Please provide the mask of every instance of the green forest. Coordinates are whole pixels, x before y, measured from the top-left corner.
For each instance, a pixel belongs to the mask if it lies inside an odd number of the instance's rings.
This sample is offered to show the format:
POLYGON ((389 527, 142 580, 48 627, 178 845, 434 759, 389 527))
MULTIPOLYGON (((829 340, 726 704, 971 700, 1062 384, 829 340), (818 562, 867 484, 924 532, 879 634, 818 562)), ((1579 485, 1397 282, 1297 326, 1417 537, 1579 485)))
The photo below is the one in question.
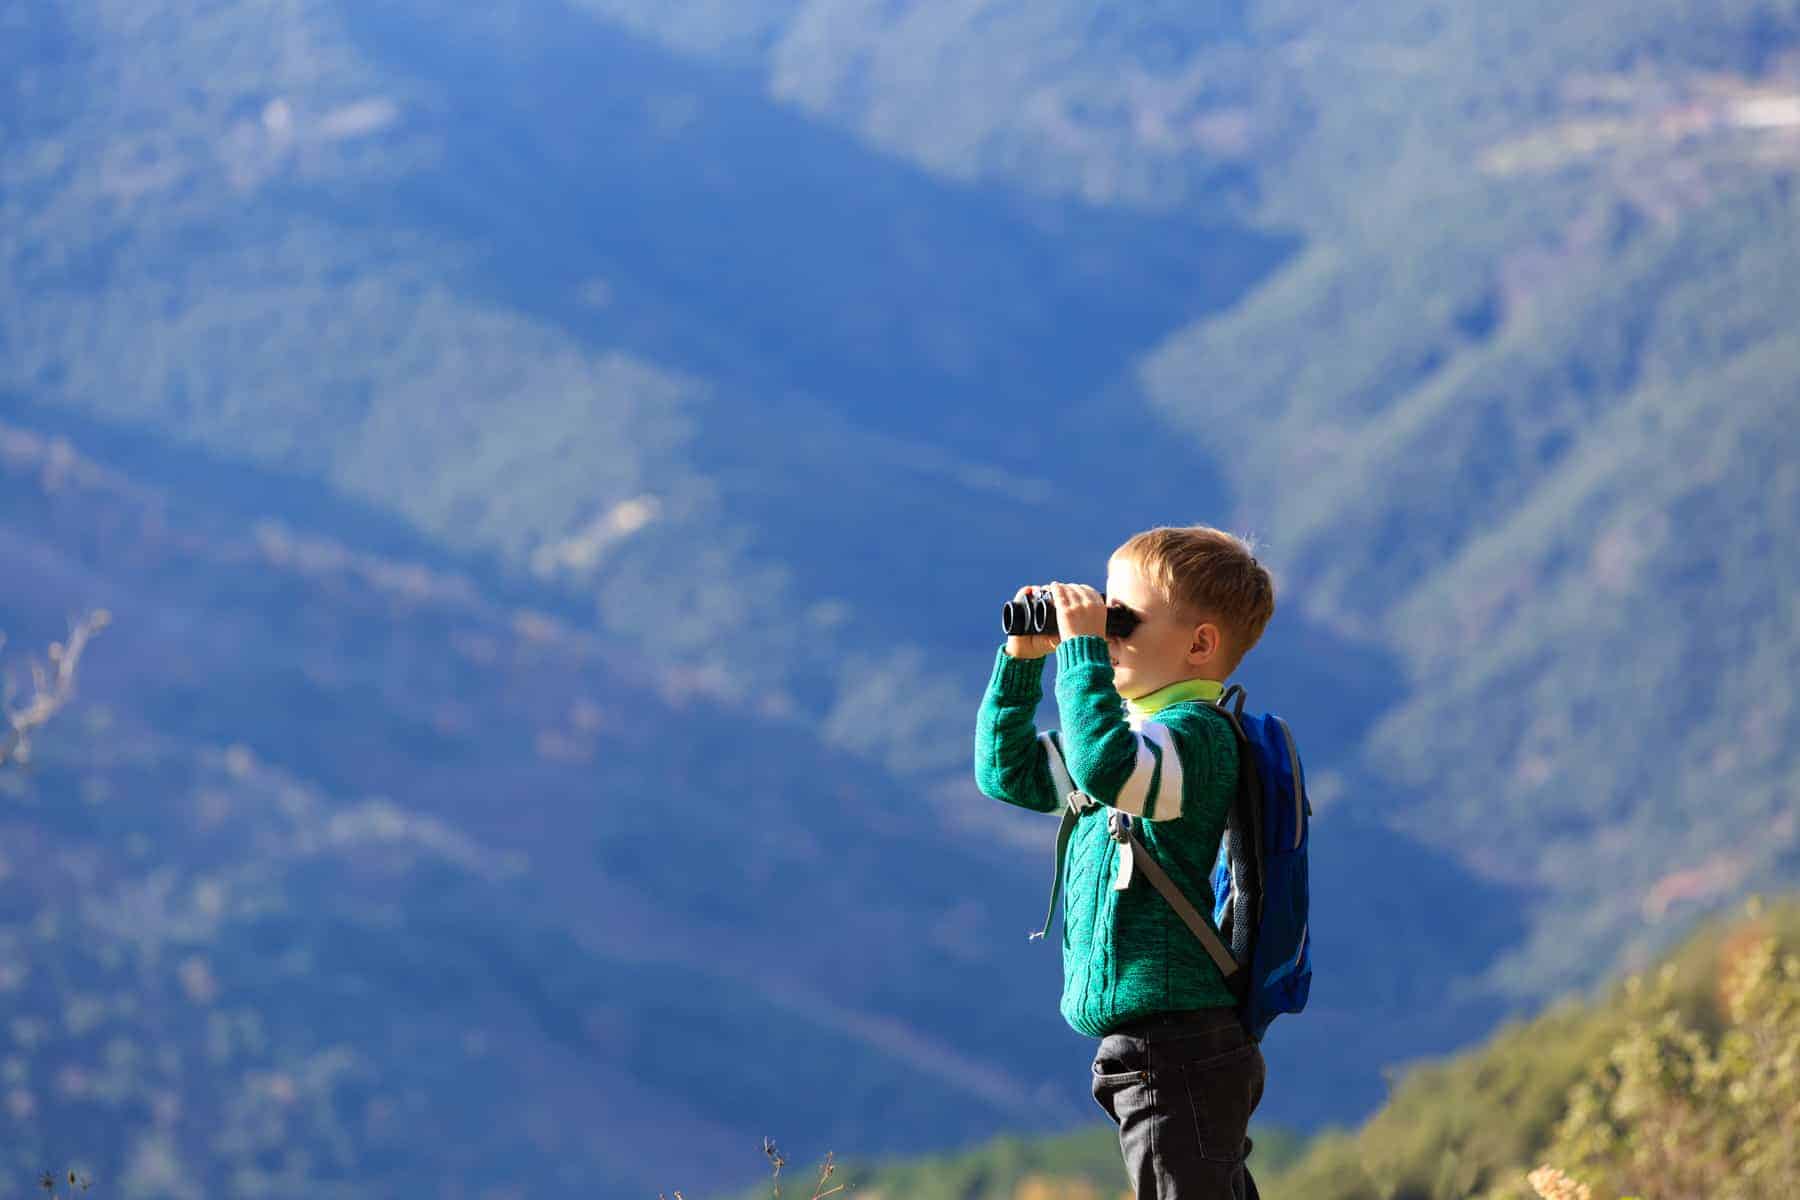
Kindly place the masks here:
POLYGON ((1729 1121, 1789 1105, 1792 1025, 1792 902, 1746 917, 1742 900, 1800 886, 1800 437, 1800 192, 1800 1, 978 0, 535 0, 503 5, 0 0, 0 687, 85 613, 113 614, 64 713, 0 756, 0 1119, 14 1122, 0 1164, 23 1174, 74 1126, 119 1195, 168 1195, 188 1170, 243 1196, 419 1191, 728 1194, 759 1175, 758 1137, 783 1133, 787 1196, 828 1146, 856 1189, 889 1196, 1115 1197, 1116 1155, 1083 1092, 1081 1051, 1055 1013, 1055 958, 1022 947, 1054 832, 975 794, 968 730, 996 644, 993 604, 1027 580, 1089 578, 1133 529, 1202 520, 1251 535, 1277 577, 1278 614, 1240 681, 1299 731, 1315 807, 1319 980, 1310 1011, 1276 1026, 1257 1159, 1267 1196, 1530 1196, 1640 1197, 1737 1172, 1747 1197, 1784 1194, 1782 1144, 1729 1121))

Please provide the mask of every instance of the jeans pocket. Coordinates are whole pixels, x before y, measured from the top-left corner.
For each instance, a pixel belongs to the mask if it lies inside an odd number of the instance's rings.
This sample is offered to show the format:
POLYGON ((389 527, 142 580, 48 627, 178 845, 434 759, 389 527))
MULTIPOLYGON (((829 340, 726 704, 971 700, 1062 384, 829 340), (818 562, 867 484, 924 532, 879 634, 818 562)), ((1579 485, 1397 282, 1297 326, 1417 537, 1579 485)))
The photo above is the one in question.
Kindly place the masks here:
POLYGON ((1149 1074, 1148 1070, 1130 1070, 1114 1072, 1095 1072, 1093 1081, 1095 1089, 1106 1088, 1111 1089, 1149 1083, 1149 1074))
POLYGON ((1098 1069, 1102 1064, 1096 1063, 1091 1083, 1091 1092, 1096 1102, 1114 1123, 1122 1125, 1131 1121, 1136 1115, 1150 1107, 1152 1100, 1149 1070, 1127 1070, 1105 1071, 1098 1069))
POLYGON ((1254 1044, 1247 1044, 1214 1057, 1183 1063, 1181 1070, 1194 1123, 1195 1136, 1203 1158, 1217 1162, 1234 1162, 1243 1157, 1249 1121, 1261 1093, 1261 1053, 1254 1044))
POLYGON ((1091 1089, 1095 1100, 1115 1123, 1128 1122, 1149 1106, 1152 1093, 1148 1057, 1142 1045, 1127 1038, 1114 1035, 1103 1039, 1093 1059, 1091 1089))

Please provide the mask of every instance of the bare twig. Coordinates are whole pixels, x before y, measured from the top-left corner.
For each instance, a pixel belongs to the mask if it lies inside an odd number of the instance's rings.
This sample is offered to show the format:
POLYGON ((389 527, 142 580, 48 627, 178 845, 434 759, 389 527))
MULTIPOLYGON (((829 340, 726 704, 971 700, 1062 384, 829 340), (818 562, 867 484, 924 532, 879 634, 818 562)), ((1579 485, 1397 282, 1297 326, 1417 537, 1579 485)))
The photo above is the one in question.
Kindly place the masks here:
MULTIPOLYGON (((828 1152, 820 1168, 820 1174, 811 1200, 820 1200, 845 1190, 846 1185, 841 1183, 827 1189, 826 1184, 835 1170, 834 1152, 828 1152)), ((771 1162, 773 1171, 772 1196, 778 1200, 781 1194, 779 1179, 781 1170, 786 1164, 786 1159, 781 1154, 772 1138, 764 1137, 763 1148, 765 1155, 771 1162)))
POLYGON ((780 1196, 779 1176, 782 1168, 785 1164, 786 1160, 780 1153, 773 1138, 765 1136, 763 1143, 763 1149, 766 1157, 771 1161, 773 1170, 773 1185, 772 1196, 776 1198, 780 1196))
POLYGON ((820 1176, 812 1200, 819 1200, 844 1190, 845 1185, 841 1183, 827 1190, 825 1185, 835 1169, 834 1158, 834 1152, 828 1152, 825 1159, 821 1165, 820 1176))
POLYGON ((75 676, 80 657, 91 637, 110 623, 110 614, 105 610, 97 610, 73 625, 67 643, 53 643, 48 650, 49 666, 32 660, 30 667, 34 691, 22 707, 13 707, 14 689, 9 678, 4 696, 0 698, 0 714, 4 719, 4 728, 0 730, 0 766, 11 760, 23 763, 29 760, 31 736, 64 706, 73 695, 75 676))

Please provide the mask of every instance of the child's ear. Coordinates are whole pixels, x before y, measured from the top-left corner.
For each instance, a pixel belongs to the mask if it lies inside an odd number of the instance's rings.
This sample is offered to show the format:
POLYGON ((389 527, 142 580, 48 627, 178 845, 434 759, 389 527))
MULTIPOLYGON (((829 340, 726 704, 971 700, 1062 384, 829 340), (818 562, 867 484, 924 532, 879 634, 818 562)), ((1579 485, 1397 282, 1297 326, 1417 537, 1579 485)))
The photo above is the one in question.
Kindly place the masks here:
POLYGON ((1196 628, 1190 647, 1190 659, 1201 661, 1211 658, 1218 650, 1220 643, 1220 635, 1216 626, 1210 623, 1204 623, 1196 628))

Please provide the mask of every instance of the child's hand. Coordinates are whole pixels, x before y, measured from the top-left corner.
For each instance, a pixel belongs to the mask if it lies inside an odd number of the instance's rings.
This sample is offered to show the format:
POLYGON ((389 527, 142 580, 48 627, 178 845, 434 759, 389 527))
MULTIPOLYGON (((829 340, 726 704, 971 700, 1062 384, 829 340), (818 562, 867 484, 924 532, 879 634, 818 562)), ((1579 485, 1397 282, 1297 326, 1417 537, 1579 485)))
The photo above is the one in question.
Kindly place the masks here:
MULTIPOLYGON (((1044 634, 1024 636, 1008 636, 1005 649, 1007 655, 1012 658, 1043 658, 1054 652, 1061 638, 1055 635, 1044 634)), ((1025 602, 1031 599, 1033 593, 1042 589, 1027 586, 1021 588, 1015 596, 1015 602, 1025 602)))
POLYGON ((1048 586, 1056 605, 1058 630, 1063 639, 1080 636, 1106 637, 1107 601, 1097 590, 1088 585, 1053 582, 1048 586))

